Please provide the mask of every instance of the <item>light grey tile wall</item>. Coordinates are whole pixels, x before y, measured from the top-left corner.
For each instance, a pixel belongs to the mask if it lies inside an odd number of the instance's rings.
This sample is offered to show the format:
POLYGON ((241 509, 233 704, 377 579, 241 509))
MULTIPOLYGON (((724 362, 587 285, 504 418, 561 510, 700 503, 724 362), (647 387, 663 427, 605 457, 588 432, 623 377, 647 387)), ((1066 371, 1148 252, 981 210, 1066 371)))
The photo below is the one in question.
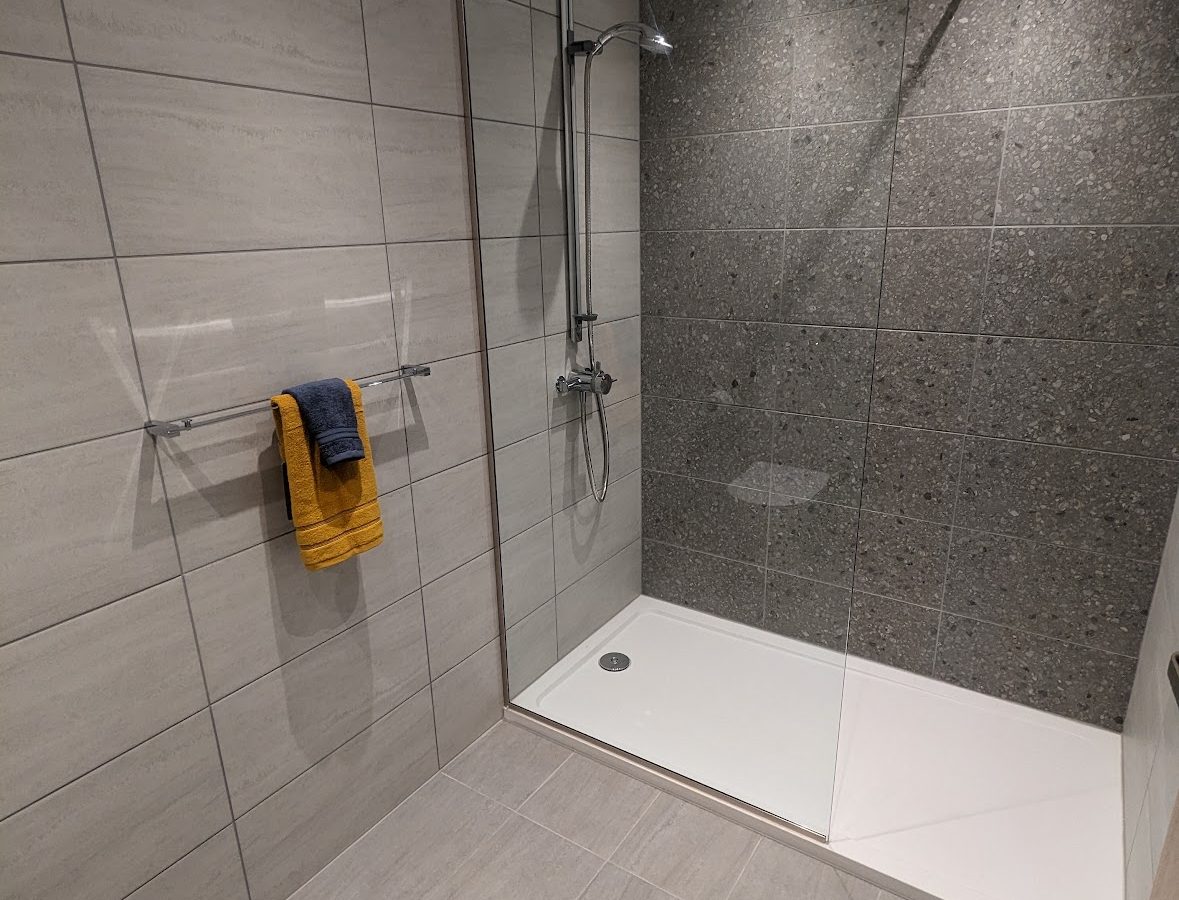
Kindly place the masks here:
POLYGON ((1166 672, 1172 654, 1179 652, 1179 501, 1174 508, 1138 660, 1122 740, 1125 856, 1126 868, 1126 900, 1148 900, 1179 792, 1179 710, 1166 672))
MULTIPOLYGON (((0 595, 0 704, 9 720, 0 741, 0 896, 33 900, 70 896, 282 900, 501 717, 502 703, 481 332, 456 5, 429 1, 289 4, 269 0, 205 3, 75 0, 18 0, 0 10, 0 351, 9 364, 0 455, 3 555, 0 595), (290 536, 272 424, 266 416, 242 418, 166 440, 145 436, 143 420, 234 409, 307 379, 384 373, 406 362, 432 365, 431 378, 367 388, 364 399, 385 527, 383 545, 329 571, 307 572, 290 536)), ((536 287, 534 337, 545 331, 536 287)), ((539 245, 527 270, 539 282, 539 245)))
MULTIPOLYGON (((592 152, 593 221, 591 243, 597 354, 617 382, 607 400, 612 446, 612 484, 605 505, 598 505, 590 495, 574 400, 555 395, 555 380, 586 360, 586 348, 566 341, 568 298, 562 146, 561 37, 556 5, 534 5, 530 12, 507 0, 481 0, 467 6, 468 27, 484 37, 470 52, 475 130, 474 148, 491 387, 493 440, 510 694, 524 688, 582 637, 604 622, 638 594, 640 425, 638 47, 626 40, 615 41, 593 61, 592 152), (570 595, 570 626, 559 629, 561 597, 577 583, 603 588, 570 595), (629 581, 608 567, 629 546, 629 581)), ((614 21, 636 18, 638 5, 627 0, 610 4, 576 4, 577 36, 587 38, 614 21)), ((584 181, 583 105, 575 108, 578 171, 584 181)), ((577 64, 579 98, 583 63, 577 64)), ((600 472, 600 447, 594 457, 600 472)))
POLYGON ((659 0, 651 10, 677 49, 670 59, 644 55, 640 64, 644 592, 1113 729, 1122 727, 1179 470, 1179 305, 1173 277, 1179 222, 1174 131, 1179 70, 1174 54, 1179 18, 1156 2, 983 2, 683 4, 659 0))

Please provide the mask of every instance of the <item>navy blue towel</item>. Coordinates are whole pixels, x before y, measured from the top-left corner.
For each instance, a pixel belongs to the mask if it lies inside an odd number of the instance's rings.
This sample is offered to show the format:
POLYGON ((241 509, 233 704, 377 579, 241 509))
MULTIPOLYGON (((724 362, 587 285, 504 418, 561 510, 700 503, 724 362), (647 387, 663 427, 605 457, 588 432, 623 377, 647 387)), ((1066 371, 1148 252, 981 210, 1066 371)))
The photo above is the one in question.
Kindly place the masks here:
POLYGON ((350 388, 341 378, 329 378, 288 388, 283 392, 295 398, 308 436, 318 445, 322 464, 330 467, 344 462, 364 459, 365 453, 359 434, 353 398, 350 388))

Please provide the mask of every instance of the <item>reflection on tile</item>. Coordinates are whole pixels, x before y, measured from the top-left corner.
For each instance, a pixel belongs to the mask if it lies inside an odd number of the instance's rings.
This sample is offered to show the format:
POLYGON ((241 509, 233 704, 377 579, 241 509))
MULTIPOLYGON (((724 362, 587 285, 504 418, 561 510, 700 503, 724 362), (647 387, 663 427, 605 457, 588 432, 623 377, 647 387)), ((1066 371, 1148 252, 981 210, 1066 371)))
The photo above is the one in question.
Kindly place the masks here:
MULTIPOLYGON (((902 119, 898 127, 889 218, 890 225, 990 225, 994 219, 996 190, 1004 141, 1005 112, 988 112, 930 118, 902 119)), ((1005 191, 1008 180, 1006 169, 1003 178, 1005 191)))
POLYGON ((986 229, 890 229, 888 235, 880 309, 880 327, 928 331, 971 332, 976 329, 982 304, 990 235, 986 229))
POLYGON ((545 430, 548 424, 549 386, 545 341, 540 338, 493 349, 488 354, 494 446, 501 447, 545 430))
POLYGON ((503 711, 502 667, 499 639, 490 642, 437 679, 432 686, 435 708, 435 720, 438 738, 438 754, 440 763, 445 765, 502 718, 503 711))
POLYGON ((0 174, 0 204, 7 213, 0 221, 0 261, 105 256, 112 252, 76 81, 73 67, 69 64, 4 56, 0 61, 0 174))
POLYGON ((649 470, 698 478, 723 484, 768 489, 774 468, 771 464, 771 446, 775 416, 767 411, 725 405, 674 400, 648 395, 643 397, 643 466, 649 470))
POLYGON ((1021 65, 1016 78, 1012 103, 1027 104, 1163 93, 1179 90, 1179 67, 1174 56, 1175 9, 1167 0, 1140 0, 1111 6, 1099 0, 1051 0, 1034 5, 1023 18, 1020 48, 1021 65), (1170 42, 1162 36, 1171 34, 1170 42))
POLYGON ((933 607, 940 606, 947 565, 950 531, 948 526, 918 520, 863 511, 860 516, 855 582, 857 589, 892 598, 933 607))
POLYGON ((213 896, 225 900, 245 900, 248 896, 236 840, 232 828, 226 827, 130 895, 127 900, 204 900, 213 896))
POLYGON ((201 711, 0 823, 0 867, 5 873, 4 891, 13 898, 76 896, 79 885, 101 886, 108 896, 125 896, 229 823, 230 814, 209 713, 201 711))
POLYGON ((945 430, 961 430, 966 426, 977 339, 969 336, 912 332, 880 332, 877 338, 871 418, 873 422, 945 430))
POLYGON ((848 652, 853 655, 928 676, 933 674, 934 654, 939 632, 938 628, 940 615, 938 610, 861 593, 857 590, 853 596, 848 652))
POLYGON ((775 495, 770 505, 768 563, 770 568, 832 584, 851 586, 855 552, 857 513, 856 509, 809 501, 801 501, 791 498, 780 498, 775 495))
POLYGON ((445 773, 478 792, 513 809, 518 808, 571 755, 568 750, 517 725, 503 722, 486 733, 446 767, 445 773))
POLYGON ((379 243, 382 239, 377 174, 373 161, 373 122, 366 105, 106 69, 83 68, 80 72, 116 248, 120 254, 165 253, 322 245, 325 233, 337 244, 379 243))
POLYGON ((534 121, 531 14, 527 8, 507 0, 472 0, 465 8, 466 26, 473 38, 467 44, 471 114, 477 118, 532 125, 534 121))
POLYGON ((406 407, 406 435, 412 477, 417 480, 471 459, 485 452, 487 440, 485 406, 482 388, 483 378, 483 363, 481 354, 472 354, 432 364, 430 377, 406 380, 403 384, 406 407))
POLYGON ((782 325, 773 329, 776 396, 773 407, 782 411, 860 420, 867 420, 874 338, 872 330, 861 329, 782 325))
POLYGON ((234 814, 238 817, 375 722, 429 682, 425 636, 420 595, 415 592, 214 704, 213 711, 234 814))
POLYGON ((182 583, 177 578, 0 649, 0 672, 3 676, 5 729, 0 737, 0 774, 6 787, 0 805, 0 817, 8 815, 202 708, 206 701, 182 583), (73 677, 62 672, 64 659, 83 677, 73 677))
MULTIPOLYGON (((532 13, 532 68, 534 83, 535 125, 549 129, 560 129, 564 113, 561 83, 562 55, 560 48, 563 43, 559 20, 555 7, 543 13, 534 9, 532 13)), ((575 120, 580 128, 584 118, 579 111, 575 111, 575 120)), ((578 65, 578 70, 583 70, 583 65, 578 65)), ((578 84, 582 83, 579 75, 578 84)), ((580 95, 575 100, 580 101, 580 95)))
POLYGON ((0 525, 0 540, 6 549, 4 569, 5 597, 0 609, 0 639, 6 642, 178 575, 175 551, 151 438, 138 431, 131 433, 0 462, 0 508, 6 510, 0 525), (67 472, 71 481, 67 502, 63 502, 60 479, 67 472))
POLYGON ((488 459, 484 456, 414 483, 413 490, 421 575, 423 583, 427 583, 483 553, 492 547, 491 504, 488 459))
POLYGON ((531 437, 499 449, 495 453, 496 491, 500 539, 507 540, 552 515, 551 480, 544 475, 550 471, 550 449, 548 432, 542 432, 531 437))
POLYGON ((353 559, 326 570, 311 573, 303 565, 293 538, 284 535, 188 573, 185 578, 210 696, 214 701, 353 625, 418 588, 418 564, 410 489, 402 488, 379 498, 386 537, 381 545, 353 559))
POLYGON ((364 900, 371 896, 371 886, 377 884, 391 897, 423 898, 497 830, 509 813, 500 805, 445 776, 435 776, 346 850, 293 895, 293 900, 364 900))
POLYGON ((639 471, 612 482, 605 503, 598 503, 592 495, 554 516, 554 535, 556 574, 556 587, 559 593, 638 538, 642 527, 642 489, 639 471))
POLYGON ((483 299, 489 348, 540 337, 544 335, 541 253, 540 239, 535 238, 513 239, 482 239, 480 247, 483 281, 483 299))
MULTIPOLYGON (((594 233, 592 237, 592 305, 601 323, 640 314, 640 259, 639 234, 635 231, 613 233, 594 233)), ((583 235, 581 242, 584 250, 585 239, 583 235)))
POLYGON ((687 548, 703 550, 729 559, 753 563, 764 563, 767 493, 737 485, 721 484, 649 471, 643 471, 643 534, 651 539, 687 548))
POLYGON ((521 814, 603 858, 610 856, 658 793, 655 789, 624 774, 579 754, 573 754, 565 764, 520 807, 521 814))
POLYGON ((981 345, 971 412, 972 427, 980 434, 1179 459, 1179 348, 1032 339, 984 338, 981 345))
POLYGON ((239 819, 237 826, 251 894, 254 900, 283 900, 428 779, 438 768, 429 690, 422 690, 239 819))
POLYGON ((0 50, 9 52, 66 59, 70 58, 71 54, 60 3, 49 0, 9 0, 0 11, 0 50))
POLYGON ((874 326, 877 319, 877 302, 880 295, 881 270, 884 241, 884 230, 808 230, 785 232, 785 266, 780 302, 772 317, 777 321, 811 324, 874 326))
POLYGON ((552 520, 547 518, 541 522, 512 538, 503 541, 501 548, 501 560, 506 624, 510 627, 555 595, 552 520))
POLYGON ((0 296, 4 296, 4 327, 0 334, 0 353, 11 373, 0 401, 0 418, 8 424, 0 436, 0 458, 46 449, 110 433, 136 429, 145 418, 134 355, 114 263, 108 260, 4 265, 0 270, 0 296), (68 370, 87 387, 84 391, 61 390, 58 373, 68 370))
POLYGON ((637 539, 626 548, 607 560, 556 596, 558 657, 562 657, 578 645, 639 595, 642 591, 642 543, 637 539))
POLYGON ((521 900, 549 900, 553 897, 578 897, 602 865, 601 861, 587 851, 544 828, 519 816, 513 816, 467 860, 445 879, 431 895, 432 900, 478 900, 490 897, 512 897, 521 900))
POLYGON ((1064 448, 981 438, 967 439, 957 523, 963 527, 1022 536, 1073 547, 1146 560, 1157 559, 1163 545, 1179 475, 1179 463, 1064 448))
POLYGON ((511 698, 517 696, 557 662, 557 627, 555 601, 551 599, 509 629, 506 636, 508 693, 511 698))
POLYGON ((863 498, 863 508, 944 523, 950 523, 961 456, 963 437, 955 435, 916 429, 870 425, 868 431, 863 498))
POLYGON ((1179 185, 1173 175, 1177 162, 1174 135, 1179 126, 1179 97, 1013 110, 999 202, 998 223, 1016 224, 1132 223, 1136 225, 1179 221, 1179 185))
POLYGON ((958 529, 954 532, 944 608, 974 618, 1129 656, 1137 655, 1151 599, 1156 567, 1150 564, 958 529))
POLYGON ((424 587, 422 593, 431 677, 436 678, 494 639, 499 633, 499 617, 497 604, 495 559, 492 553, 488 552, 424 587))
POLYGON ((364 27, 373 103, 450 113, 461 115, 463 108, 460 63, 459 32, 455 9, 449 5, 420 0, 408 5, 402 0, 367 0, 363 5, 364 27))
POLYGON ((944 616, 937 652, 936 677, 943 681, 1106 728, 1117 730, 1123 720, 1134 672, 1135 660, 948 614, 944 616))
POLYGON ((1173 273, 1179 268, 1179 242, 1174 228, 1005 228, 995 231, 983 324, 984 332, 1029 336, 1179 344, 1179 305, 1174 299, 1173 273))
POLYGON ((642 361, 646 392, 664 397, 715 402, 762 408, 773 408, 775 388, 773 377, 773 339, 778 327, 762 324, 717 322, 708 320, 678 319, 642 316, 642 361))
POLYGON ((642 592, 658 599, 761 628, 764 618, 765 570, 759 566, 737 562, 644 538, 643 547, 642 592))
POLYGON ((536 160, 538 136, 532 127, 479 120, 474 125, 475 162, 480 233, 483 238, 520 237, 539 234, 540 225, 539 215, 540 191, 536 160))
POLYGON ((388 246, 388 264, 400 358, 415 363, 442 359, 476 351, 480 345, 479 323, 473 250, 470 241, 398 244, 388 246))
POLYGON ((820 583, 770 570, 766 583, 766 606, 764 626, 767 630, 843 653, 846 648, 851 595, 850 589, 820 583))
POLYGON ((771 470, 771 490, 777 495, 858 506, 862 476, 866 425, 831 419, 786 414, 774 417, 773 454, 771 470))
POLYGON ((903 116, 1002 107, 1006 105, 1011 82, 1020 9, 1020 0, 969 0, 956 8, 947 23, 944 19, 948 6, 943 0, 918 0, 909 4, 901 99, 903 116))
POLYGON ((893 143, 893 124, 889 122, 808 127, 789 130, 789 175, 786 186, 787 202, 785 221, 786 227, 881 226, 885 224, 889 198, 890 168, 889 154, 893 143))
POLYGON ((906 3, 902 0, 807 17, 796 21, 795 102, 791 124, 876 119, 883 119, 894 112, 897 96, 897 72, 905 39, 906 3))
POLYGON ((120 267, 148 399, 154 417, 164 419, 258 401, 297 383, 328 377, 358 377, 397 369, 399 361, 394 341, 387 268, 381 246, 153 257, 120 260, 120 267))
POLYGON ((641 146, 641 214, 643 231, 703 228, 781 228, 785 221, 787 131, 768 131, 646 141, 641 146))
POLYGON ((617 865, 686 900, 708 900, 725 894, 748 861, 759 838, 754 833, 702 809, 667 795, 660 795, 625 840, 612 859, 617 865))
POLYGON ((701 317, 719 319, 768 320, 778 308, 783 286, 781 267, 783 237, 780 233, 768 231, 697 231, 693 232, 644 232, 641 239, 642 267, 642 311, 644 315, 701 317))
POLYGON ((381 195, 384 206, 385 238, 388 242, 469 239, 472 233, 465 130, 462 118, 406 110, 378 107, 373 110, 375 117, 381 195))
POLYGON ((639 231, 639 184, 640 148, 636 140, 599 136, 592 139, 592 213, 591 224, 594 232, 639 231))
MULTIPOLYGON (((585 461, 585 451, 579 420, 572 420, 549 431, 551 479, 551 499, 554 512, 564 509, 591 493, 591 487, 585 461)), ((634 396, 610 406, 607 411, 610 453, 610 479, 616 479, 625 476, 639 467, 642 461, 641 438, 641 414, 640 397, 634 396)), ((603 471, 601 439, 595 413, 591 412, 590 427, 590 451, 593 462, 595 483, 600 485, 603 471)))
POLYGON ((363 101, 370 99, 361 9, 331 4, 310 6, 293 16, 280 4, 237 4, 229 0, 212 0, 196 5, 147 4, 100 0, 66 0, 71 37, 77 61, 363 101))
POLYGON ((786 127, 790 124, 794 41, 787 22, 775 22, 760 26, 681 36, 679 31, 669 31, 675 49, 672 58, 643 53, 639 61, 641 84, 641 121, 644 139, 786 127))

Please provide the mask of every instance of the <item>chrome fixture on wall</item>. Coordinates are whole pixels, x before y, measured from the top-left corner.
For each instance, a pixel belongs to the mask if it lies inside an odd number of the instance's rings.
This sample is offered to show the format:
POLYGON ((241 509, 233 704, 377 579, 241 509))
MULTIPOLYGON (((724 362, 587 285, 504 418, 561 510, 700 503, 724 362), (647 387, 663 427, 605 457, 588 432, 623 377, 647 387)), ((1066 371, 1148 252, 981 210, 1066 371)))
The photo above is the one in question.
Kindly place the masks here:
POLYGON ((568 339, 574 343, 586 339, 588 361, 586 366, 557 379, 557 394, 577 393, 582 437, 587 473, 593 493, 598 502, 603 502, 608 490, 610 466, 609 433, 604 398, 616 379, 604 372, 596 354, 593 331, 597 316, 593 311, 592 291, 591 108, 591 71, 593 59, 609 42, 623 34, 638 34, 640 49, 659 55, 669 55, 673 47, 662 33, 641 22, 622 22, 605 29, 594 40, 574 41, 570 0, 562 4, 562 28, 566 41, 565 65, 561 68, 564 106, 564 171, 566 191, 568 283, 568 339), (581 264, 577 209, 578 188, 575 158, 576 136, 574 117, 575 62, 578 56, 585 56, 583 82, 584 188, 584 268, 581 264), (588 419, 590 413, 588 402, 591 394, 594 400, 602 443, 602 468, 600 485, 595 475, 590 445, 588 419), (584 295, 582 294, 580 272, 584 269, 584 295))

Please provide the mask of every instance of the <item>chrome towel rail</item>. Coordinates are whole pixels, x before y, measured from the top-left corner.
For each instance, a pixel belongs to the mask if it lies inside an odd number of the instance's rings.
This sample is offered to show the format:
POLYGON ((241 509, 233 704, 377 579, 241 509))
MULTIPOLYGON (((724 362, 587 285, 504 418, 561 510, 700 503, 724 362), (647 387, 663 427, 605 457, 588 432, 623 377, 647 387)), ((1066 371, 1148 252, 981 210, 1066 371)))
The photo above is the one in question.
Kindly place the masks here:
MULTIPOLYGON (((176 420, 163 421, 149 420, 144 424, 144 429, 150 434, 156 437, 172 437, 195 428, 271 411, 271 405, 268 400, 253 404, 249 408, 241 409, 228 413, 186 417, 176 420)), ((395 371, 356 380, 357 385, 362 388, 374 386, 411 377, 428 376, 432 373, 430 367, 425 365, 406 365, 395 371)))

